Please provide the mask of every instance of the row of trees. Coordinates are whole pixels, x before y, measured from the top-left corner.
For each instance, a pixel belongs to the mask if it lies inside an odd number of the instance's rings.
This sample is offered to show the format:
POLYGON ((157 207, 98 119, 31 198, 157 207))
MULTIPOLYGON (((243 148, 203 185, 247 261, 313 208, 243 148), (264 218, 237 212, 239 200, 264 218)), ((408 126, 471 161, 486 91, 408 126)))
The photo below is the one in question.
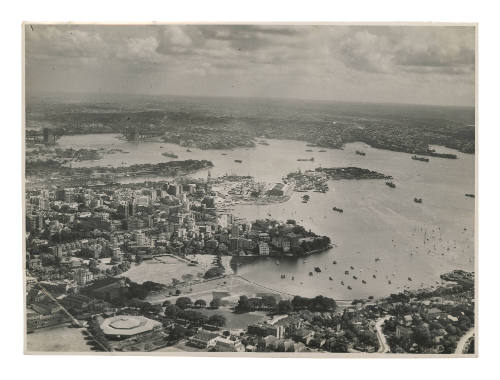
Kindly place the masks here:
POLYGON ((235 312, 242 313, 259 310, 270 310, 274 311, 278 314, 287 314, 294 311, 307 310, 314 312, 334 312, 337 306, 335 300, 320 295, 313 298, 308 298, 299 296, 295 296, 292 300, 280 300, 278 303, 273 296, 265 296, 261 298, 249 298, 243 294, 240 298, 235 308, 235 312))

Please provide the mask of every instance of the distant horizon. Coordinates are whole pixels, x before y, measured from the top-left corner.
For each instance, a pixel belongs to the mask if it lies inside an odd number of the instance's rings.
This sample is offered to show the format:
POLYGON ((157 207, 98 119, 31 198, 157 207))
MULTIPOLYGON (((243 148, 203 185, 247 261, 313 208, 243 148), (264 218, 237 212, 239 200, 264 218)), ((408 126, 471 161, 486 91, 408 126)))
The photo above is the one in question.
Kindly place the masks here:
MULTIPOLYGON (((196 98, 217 99, 236 99, 273 100, 327 103, 356 104, 383 105, 432 107, 441 108, 466 108, 475 110, 477 104, 469 105, 431 104, 427 103, 388 102, 374 101, 348 100, 313 98, 283 97, 275 96, 254 96, 234 95, 236 96, 220 95, 188 94, 149 94, 133 93, 93 92, 89 93, 85 92, 71 92, 59 91, 55 92, 51 91, 40 91, 40 92, 29 94, 25 94, 26 100, 30 98, 37 98, 45 96, 52 97, 65 96, 86 97, 97 96, 104 97, 109 96, 138 98, 143 97, 157 98, 166 97, 196 99, 196 98)), ((92 99, 82 99, 76 101, 68 100, 67 103, 91 103, 92 99)), ((109 100, 101 100, 94 103, 115 103, 115 101, 109 100)), ((64 99, 61 99, 61 104, 65 104, 64 99)))

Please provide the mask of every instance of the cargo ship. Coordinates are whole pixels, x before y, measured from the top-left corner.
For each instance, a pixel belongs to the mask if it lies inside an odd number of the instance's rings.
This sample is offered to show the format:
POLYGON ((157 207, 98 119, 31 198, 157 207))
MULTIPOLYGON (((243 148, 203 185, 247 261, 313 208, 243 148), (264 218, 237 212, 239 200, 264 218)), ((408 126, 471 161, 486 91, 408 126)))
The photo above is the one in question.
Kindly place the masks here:
POLYGON ((395 188, 396 186, 393 182, 389 181, 385 182, 386 185, 391 188, 395 188))
POLYGON ((414 154, 411 158, 414 160, 425 162, 429 162, 429 159, 424 157, 419 157, 415 155, 414 154))

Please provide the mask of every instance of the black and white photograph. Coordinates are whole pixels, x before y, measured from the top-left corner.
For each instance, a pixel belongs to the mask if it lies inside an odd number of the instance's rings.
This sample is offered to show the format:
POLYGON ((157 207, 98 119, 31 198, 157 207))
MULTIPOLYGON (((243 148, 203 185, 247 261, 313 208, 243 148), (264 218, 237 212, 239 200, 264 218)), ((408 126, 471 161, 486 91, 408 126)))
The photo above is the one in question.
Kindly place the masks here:
POLYGON ((23 23, 23 211, 24 353, 31 354, 292 357, 477 357, 477 122, 477 24, 469 23, 49 23, 27 22, 23 23))

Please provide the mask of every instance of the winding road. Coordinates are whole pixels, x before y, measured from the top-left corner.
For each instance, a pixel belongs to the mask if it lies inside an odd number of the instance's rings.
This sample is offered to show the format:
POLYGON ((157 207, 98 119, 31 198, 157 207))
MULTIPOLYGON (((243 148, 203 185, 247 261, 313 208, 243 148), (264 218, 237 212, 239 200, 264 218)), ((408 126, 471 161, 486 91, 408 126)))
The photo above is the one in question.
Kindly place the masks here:
POLYGON ((390 352, 390 348, 388 344, 387 343, 386 338, 382 331, 381 327, 384 322, 392 316, 388 315, 384 317, 379 319, 378 319, 375 325, 377 336, 379 343, 379 348, 378 353, 388 353, 390 352))
POLYGON ((471 328, 463 335, 457 343, 457 348, 456 346, 455 354, 463 354, 464 352, 465 346, 470 338, 473 336, 474 336, 475 329, 473 328, 471 328))

